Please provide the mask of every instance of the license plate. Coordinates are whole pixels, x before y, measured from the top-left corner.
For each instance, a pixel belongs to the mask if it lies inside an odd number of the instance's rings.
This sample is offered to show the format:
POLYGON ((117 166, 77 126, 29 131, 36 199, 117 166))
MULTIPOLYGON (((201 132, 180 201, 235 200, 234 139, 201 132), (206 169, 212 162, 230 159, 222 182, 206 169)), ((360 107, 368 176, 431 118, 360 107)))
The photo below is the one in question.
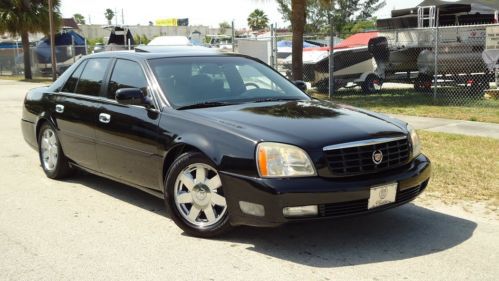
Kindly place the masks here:
POLYGON ((370 196, 368 202, 368 209, 370 209, 394 202, 396 197, 398 183, 390 183, 388 184, 387 184, 376 186, 370 188, 370 196))

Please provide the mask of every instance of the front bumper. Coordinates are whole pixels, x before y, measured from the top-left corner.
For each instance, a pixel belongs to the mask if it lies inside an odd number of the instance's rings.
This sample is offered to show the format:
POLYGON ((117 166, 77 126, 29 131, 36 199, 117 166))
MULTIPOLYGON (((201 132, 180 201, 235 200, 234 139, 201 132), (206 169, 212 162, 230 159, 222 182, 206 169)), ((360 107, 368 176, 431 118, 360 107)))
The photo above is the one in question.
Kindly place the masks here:
POLYGON ((404 168, 391 173, 389 172, 377 177, 346 179, 313 177, 307 178, 275 179, 263 179, 222 172, 220 173, 230 216, 231 225, 272 226, 276 226, 287 222, 320 219, 362 214, 384 210, 404 204, 416 198, 427 186, 431 172, 431 164, 428 158, 421 154, 404 168), (371 187, 392 182, 398 182, 396 201, 392 203, 368 210, 367 205, 371 187), (318 216, 303 218, 286 218, 283 214, 283 207, 304 206, 306 205, 318 205, 319 212, 318 216), (263 205, 265 210, 264 216, 255 216, 246 214, 242 212, 239 205, 240 200, 263 205))

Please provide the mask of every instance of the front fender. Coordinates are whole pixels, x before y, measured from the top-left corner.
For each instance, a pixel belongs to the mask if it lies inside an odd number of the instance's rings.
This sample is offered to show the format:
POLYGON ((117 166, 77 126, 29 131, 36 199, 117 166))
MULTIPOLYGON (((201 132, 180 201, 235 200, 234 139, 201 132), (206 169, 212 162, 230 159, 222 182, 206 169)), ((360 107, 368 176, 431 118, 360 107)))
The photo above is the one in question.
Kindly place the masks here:
POLYGON ((231 131, 221 125, 215 125, 208 122, 196 122, 196 120, 188 120, 172 115, 163 115, 160 121, 160 129, 163 140, 161 141, 164 145, 163 149, 165 160, 171 151, 175 151, 180 146, 190 146, 200 151, 215 164, 218 170, 236 173, 251 176, 257 176, 256 163, 254 158, 256 142, 231 131))

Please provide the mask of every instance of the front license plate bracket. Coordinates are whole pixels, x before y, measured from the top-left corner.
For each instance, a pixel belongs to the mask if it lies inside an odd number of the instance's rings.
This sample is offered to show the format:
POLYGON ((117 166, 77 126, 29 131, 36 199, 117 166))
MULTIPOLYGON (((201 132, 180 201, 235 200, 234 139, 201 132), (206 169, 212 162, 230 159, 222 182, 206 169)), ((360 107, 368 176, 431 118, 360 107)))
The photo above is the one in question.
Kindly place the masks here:
POLYGON ((368 209, 376 208, 377 207, 395 202, 396 198, 398 183, 394 182, 396 183, 391 183, 374 186, 370 188, 370 194, 368 202, 368 209))

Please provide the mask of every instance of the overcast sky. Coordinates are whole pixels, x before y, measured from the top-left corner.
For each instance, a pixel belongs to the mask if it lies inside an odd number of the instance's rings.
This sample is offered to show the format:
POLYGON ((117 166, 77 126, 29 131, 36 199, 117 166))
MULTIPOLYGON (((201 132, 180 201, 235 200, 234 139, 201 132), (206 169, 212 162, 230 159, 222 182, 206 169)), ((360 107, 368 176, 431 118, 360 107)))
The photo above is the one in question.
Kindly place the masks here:
MULTIPOLYGON (((217 27, 220 22, 225 21, 235 21, 236 28, 242 28, 247 26, 246 20, 250 12, 257 8, 264 10, 272 23, 276 23, 280 26, 286 26, 290 23, 284 23, 280 14, 277 10, 277 3, 273 0, 159 0, 75 0, 61 0, 61 11, 64 17, 72 17, 73 14, 78 13, 82 14, 88 23, 97 24, 106 24, 107 22, 104 16, 106 8, 116 9, 118 13, 118 23, 121 24, 121 8, 123 11, 125 24, 130 25, 137 25, 135 24, 147 25, 149 21, 154 21, 161 18, 189 18, 191 25, 205 25, 217 27)), ((407 8, 414 7, 423 0, 386 0, 387 5, 375 15, 379 18, 383 18, 390 17, 390 10, 395 9, 407 8)))

